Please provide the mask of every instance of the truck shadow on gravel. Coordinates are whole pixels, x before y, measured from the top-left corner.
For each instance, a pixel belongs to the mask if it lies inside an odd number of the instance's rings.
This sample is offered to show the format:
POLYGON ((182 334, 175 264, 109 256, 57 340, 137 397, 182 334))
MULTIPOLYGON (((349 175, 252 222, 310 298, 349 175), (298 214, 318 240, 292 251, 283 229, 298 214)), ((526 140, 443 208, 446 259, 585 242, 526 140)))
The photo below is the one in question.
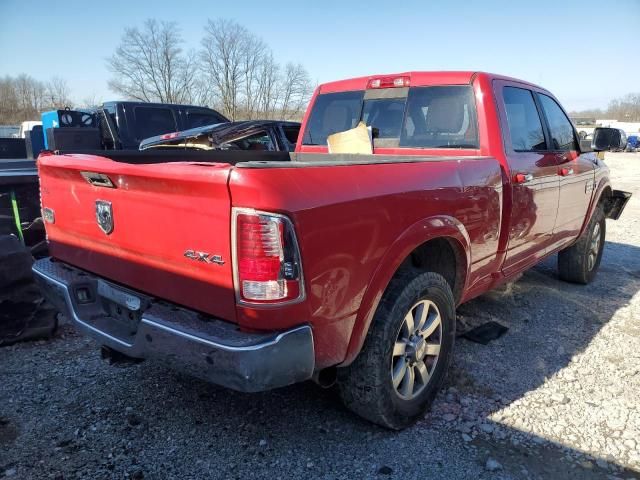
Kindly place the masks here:
MULTIPOLYGON (((389 432, 361 420, 344 409, 333 391, 321 389, 310 383, 259 394, 239 394, 171 373, 165 386, 172 394, 160 399, 170 403, 169 410, 178 409, 209 435, 222 436, 236 448, 250 455, 285 458, 292 454, 311 463, 326 462, 327 473, 335 472, 330 467, 362 454, 385 475, 390 472, 406 475, 415 474, 415 470, 407 469, 406 461, 422 449, 431 449, 433 457, 417 470, 447 476, 447 465, 459 449, 470 454, 483 474, 493 476, 492 465, 485 466, 488 458, 496 459, 502 472, 513 478, 599 478, 614 474, 629 478, 640 478, 638 474, 616 458, 590 455, 563 434, 555 438, 508 426, 489 417, 532 392, 570 364, 575 355, 580 354, 620 308, 625 307, 640 289, 640 248, 608 241, 598 277, 588 286, 563 283, 557 276, 554 256, 525 274, 521 280, 497 291, 491 292, 460 307, 459 318, 462 329, 493 320, 509 327, 509 331, 501 338, 485 346, 458 339, 454 362, 445 387, 434 403, 432 411, 414 427, 399 433, 389 432), (389 453, 389 447, 401 449, 403 453, 389 453), (340 448, 346 440, 350 447, 340 448)), ((561 404, 571 400, 565 396, 558 399, 561 404)))

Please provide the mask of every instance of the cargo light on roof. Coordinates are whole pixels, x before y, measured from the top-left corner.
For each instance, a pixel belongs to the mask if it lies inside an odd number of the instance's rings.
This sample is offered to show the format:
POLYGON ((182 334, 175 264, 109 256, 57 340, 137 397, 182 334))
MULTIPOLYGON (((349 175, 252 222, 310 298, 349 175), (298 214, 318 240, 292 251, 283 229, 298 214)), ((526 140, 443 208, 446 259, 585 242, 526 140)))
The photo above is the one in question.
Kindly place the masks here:
POLYGON ((367 88, 370 89, 387 88, 391 88, 410 87, 410 76, 398 76, 396 77, 385 77, 373 78, 368 81, 367 88))

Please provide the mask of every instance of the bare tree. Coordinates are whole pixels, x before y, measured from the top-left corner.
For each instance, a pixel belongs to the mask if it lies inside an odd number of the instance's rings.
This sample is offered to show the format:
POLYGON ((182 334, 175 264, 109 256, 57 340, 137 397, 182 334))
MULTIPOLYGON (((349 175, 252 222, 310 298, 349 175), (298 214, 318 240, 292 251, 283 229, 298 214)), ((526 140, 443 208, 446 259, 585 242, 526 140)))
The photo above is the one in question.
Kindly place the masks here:
POLYGON ((234 21, 224 19, 208 20, 205 29, 205 35, 201 42, 202 48, 200 55, 202 67, 205 77, 209 82, 213 96, 225 115, 234 120, 238 117, 239 102, 244 83, 248 74, 247 67, 252 61, 248 58, 254 56, 250 50, 252 44, 259 45, 257 39, 244 27, 234 21))
POLYGON ((34 120, 38 119, 42 111, 52 108, 48 101, 47 89, 44 83, 25 74, 21 74, 16 77, 6 76, 0 80, 0 120, 2 123, 11 124, 19 123, 26 120, 34 120))
POLYGON ((275 117, 278 102, 279 102, 281 93, 280 76, 280 68, 270 52, 260 67, 258 87, 256 94, 259 111, 258 115, 265 119, 270 119, 275 117))
POLYGON ((280 111, 281 118, 286 119, 296 119, 300 117, 305 109, 312 87, 311 81, 307 72, 301 64, 288 63, 285 68, 284 74, 281 80, 282 84, 282 97, 280 111))
POLYGON ((70 98, 69 88, 66 80, 59 77, 53 77, 46 85, 46 100, 48 108, 57 109, 61 109, 72 106, 72 102, 70 98))
POLYGON ((309 75, 301 64, 287 64, 284 70, 277 64, 271 51, 264 42, 235 21, 223 19, 208 20, 200 54, 201 67, 205 79, 211 90, 211 96, 224 114, 234 120, 242 118, 249 119, 260 118, 298 118, 311 92, 309 75))
POLYGON ((611 101, 608 106, 607 115, 620 121, 629 122, 640 122, 640 93, 630 93, 622 97, 611 101))
POLYGON ((109 68, 114 75, 109 82, 109 87, 115 92, 130 98, 143 101, 157 101, 165 103, 185 103, 191 101, 197 68, 196 55, 194 51, 184 52, 182 48, 183 40, 176 22, 160 22, 149 18, 141 28, 126 28, 120 44, 113 55, 107 61, 109 68))
POLYGON ((98 95, 94 92, 93 92, 83 98, 80 103, 83 108, 87 108, 92 109, 100 107, 103 103, 102 97, 98 95))

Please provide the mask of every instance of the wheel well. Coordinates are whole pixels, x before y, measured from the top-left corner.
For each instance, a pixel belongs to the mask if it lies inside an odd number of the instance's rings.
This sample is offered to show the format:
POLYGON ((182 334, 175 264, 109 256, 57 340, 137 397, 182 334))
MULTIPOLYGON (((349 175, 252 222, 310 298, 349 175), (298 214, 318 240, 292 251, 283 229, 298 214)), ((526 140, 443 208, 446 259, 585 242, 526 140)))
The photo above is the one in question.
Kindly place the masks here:
POLYGON ((456 303, 460 301, 465 280, 466 274, 466 257, 462 248, 456 240, 444 237, 430 240, 422 244, 413 250, 402 263, 398 270, 402 270, 410 268, 417 269, 421 271, 429 271, 437 273, 443 276, 451 287, 456 303))
POLYGON ((610 187, 606 186, 603 190, 598 200, 598 204, 601 205, 604 211, 606 217, 611 207, 610 205, 610 201, 612 196, 612 191, 610 187))

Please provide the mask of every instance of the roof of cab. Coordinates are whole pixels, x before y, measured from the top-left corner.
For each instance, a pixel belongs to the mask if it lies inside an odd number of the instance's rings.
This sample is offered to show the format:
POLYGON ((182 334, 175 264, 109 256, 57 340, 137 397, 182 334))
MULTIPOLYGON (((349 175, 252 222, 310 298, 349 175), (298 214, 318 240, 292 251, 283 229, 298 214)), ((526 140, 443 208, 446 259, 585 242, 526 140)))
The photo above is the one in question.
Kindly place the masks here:
POLYGON ((537 86, 529 82, 505 76, 483 72, 465 71, 412 71, 399 73, 372 75, 348 79, 325 83, 319 86, 319 93, 326 93, 346 91, 362 90, 366 89, 369 80, 377 78, 388 77, 410 77, 410 86, 452 85, 459 85, 470 84, 476 76, 481 75, 486 76, 490 79, 500 79, 513 81, 528 85, 537 86))

